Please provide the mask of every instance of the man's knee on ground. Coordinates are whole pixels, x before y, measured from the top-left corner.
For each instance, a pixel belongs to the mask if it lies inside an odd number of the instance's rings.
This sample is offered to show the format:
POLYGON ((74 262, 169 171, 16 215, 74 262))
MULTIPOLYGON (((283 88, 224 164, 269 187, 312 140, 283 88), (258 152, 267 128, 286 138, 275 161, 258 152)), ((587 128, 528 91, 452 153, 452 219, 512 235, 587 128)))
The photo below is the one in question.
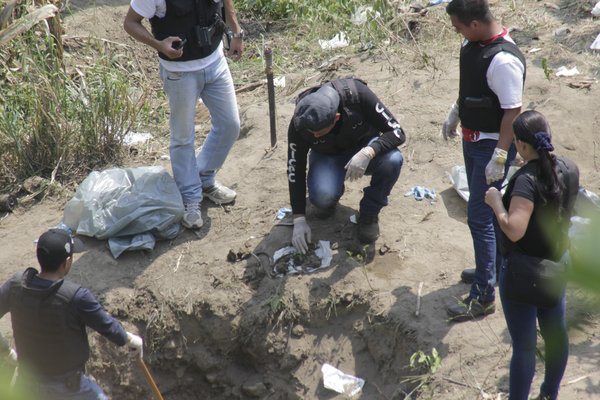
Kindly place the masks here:
POLYGON ((312 193, 309 194, 309 199, 312 204, 313 205, 318 208, 322 208, 323 209, 333 207, 339 201, 339 197, 337 197, 334 193, 330 193, 323 191, 324 192, 312 193))

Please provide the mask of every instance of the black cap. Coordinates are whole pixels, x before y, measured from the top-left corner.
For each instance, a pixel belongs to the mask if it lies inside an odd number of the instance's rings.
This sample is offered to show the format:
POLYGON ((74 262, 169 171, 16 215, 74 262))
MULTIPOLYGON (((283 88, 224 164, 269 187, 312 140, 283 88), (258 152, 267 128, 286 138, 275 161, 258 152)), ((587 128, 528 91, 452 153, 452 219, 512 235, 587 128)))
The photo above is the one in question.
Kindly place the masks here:
POLYGON ((83 250, 81 241, 75 239, 65 230, 57 228, 53 228, 42 234, 37 241, 37 257, 42 269, 48 269, 52 270, 57 268, 62 262, 74 253, 79 252, 83 250))
POLYGON ((339 107, 340 97, 337 91, 330 84, 325 84, 316 91, 305 96, 297 103, 293 119, 296 130, 318 131, 332 125, 335 121, 335 117, 339 107))

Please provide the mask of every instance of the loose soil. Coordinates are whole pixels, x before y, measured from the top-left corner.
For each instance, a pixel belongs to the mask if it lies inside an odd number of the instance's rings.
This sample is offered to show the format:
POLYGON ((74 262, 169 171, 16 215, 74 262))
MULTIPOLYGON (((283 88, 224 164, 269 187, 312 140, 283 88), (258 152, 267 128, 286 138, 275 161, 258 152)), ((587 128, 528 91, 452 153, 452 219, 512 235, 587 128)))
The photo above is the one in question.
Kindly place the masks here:
MULTIPOLYGON (((196 233, 185 230, 175 240, 158 243, 154 251, 127 253, 115 261, 104 242, 84 237, 87 250, 76 257, 70 278, 96 292, 109 312, 124 322, 128 329, 139 331, 146 341, 145 358, 165 399, 330 399, 343 398, 323 387, 320 369, 325 362, 366 380, 361 399, 403 399, 416 385, 405 378, 426 371, 409 369, 409 357, 416 351, 438 350, 443 365, 413 397, 446 399, 507 398, 510 341, 500 304, 496 313, 478 321, 449 324, 444 309, 468 292, 468 286, 459 282, 460 270, 473 265, 472 243, 466 221, 466 205, 451 187, 446 172, 463 162, 460 141, 444 141, 440 134, 441 123, 457 94, 459 36, 433 55, 433 64, 417 67, 413 51, 391 57, 340 51, 332 53, 327 67, 286 72, 287 87, 277 89, 278 146, 270 151, 268 109, 264 85, 238 94, 243 131, 218 177, 239 193, 234 205, 222 207, 204 201, 205 226, 196 233), (402 148, 405 160, 400 178, 380 218, 381 236, 374 246, 363 248, 356 243, 351 217, 356 211, 366 180, 348 184, 340 205, 332 217, 321 221, 308 212, 314 240, 330 240, 335 253, 331 268, 311 274, 271 279, 268 256, 290 242, 291 226, 275 218, 276 210, 289 204, 286 176, 286 128, 293 111, 293 99, 300 89, 326 78, 352 75, 364 78, 400 121, 409 138, 402 148), (416 184, 437 190, 437 201, 419 201, 403 195, 416 184), (416 317, 418 287, 423 283, 419 311, 416 317)), ((518 13, 511 12, 514 2, 496 2, 495 12, 509 26, 517 28, 512 34, 529 59, 523 108, 541 110, 551 121, 557 153, 577 160, 583 186, 600 193, 598 132, 600 128, 599 57, 587 49, 600 28, 588 15, 594 1, 517 1, 518 13), (548 68, 577 66, 583 74, 573 78, 546 77, 542 59, 548 59, 548 68), (593 78, 590 88, 573 88, 585 78, 593 78), (554 30, 567 26, 571 33, 555 37, 554 30), (522 28, 533 19, 537 28, 522 28)), ((598 313, 588 295, 574 286, 567 295, 571 353, 561 393, 561 399, 600 399, 598 313)), ((33 206, 23 206, 0 220, 0 279, 7 279, 16 271, 36 264, 33 241, 48 227, 60 221, 65 198, 47 198, 33 206)), ((160 90, 154 53, 131 40, 121 27, 128 6, 123 0, 70 4, 71 15, 65 16, 66 36, 95 36, 122 44, 139 58, 140 65, 160 90)), ((114 399, 152 399, 152 394, 136 364, 105 339, 93 333, 89 371, 114 399)), ((153 157, 131 159, 130 165, 158 164, 171 168, 159 155, 168 154, 166 133, 161 130, 152 146, 153 157)), ((206 111, 199 105, 198 130, 204 136, 209 123, 206 111)), ((0 332, 11 338, 8 316, 0 320, 0 332)), ((536 374, 532 391, 536 394, 543 376, 536 374)), ((443 14, 442 7, 434 7, 429 12, 443 14)))

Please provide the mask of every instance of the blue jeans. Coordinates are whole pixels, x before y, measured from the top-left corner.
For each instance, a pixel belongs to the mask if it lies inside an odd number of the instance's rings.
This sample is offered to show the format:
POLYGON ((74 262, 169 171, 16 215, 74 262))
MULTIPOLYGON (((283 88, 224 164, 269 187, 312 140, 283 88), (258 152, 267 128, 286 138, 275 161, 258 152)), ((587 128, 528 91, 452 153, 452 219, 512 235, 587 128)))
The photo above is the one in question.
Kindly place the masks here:
POLYGON ((553 400, 557 398, 561 380, 565 371, 568 358, 568 340, 565 313, 566 302, 564 292, 560 303, 552 309, 543 309, 530 305, 513 302, 507 299, 504 293, 506 291, 504 275, 507 268, 503 265, 500 271, 500 296, 506 321, 512 341, 513 351, 510 366, 510 379, 509 400, 527 400, 535 370, 536 344, 537 340, 536 317, 539 324, 541 333, 545 343, 545 370, 544 381, 541 387, 541 394, 549 397, 553 400))
POLYGON ((233 144, 239 136, 240 124, 238 108, 232 79, 226 59, 223 57, 203 70, 188 72, 170 72, 161 67, 160 73, 164 88, 169 99, 170 111, 170 153, 173 175, 185 203, 201 202, 202 198, 202 189, 214 185, 216 170, 222 166, 233 144), (199 96, 209 110, 212 126, 197 157, 195 153, 195 122, 196 106, 199 96))
MULTIPOLYGON (((470 196, 467 207, 467 219, 473 242, 475 259, 475 279, 472 285, 469 296, 482 302, 490 302, 495 300, 494 286, 496 282, 496 265, 500 258, 497 247, 496 238, 500 233, 492 209, 485 202, 485 193, 492 185, 500 191, 502 181, 495 182, 491 185, 486 184, 485 169, 493 154, 498 141, 489 139, 485 139, 475 142, 470 142, 463 140, 463 154, 470 196)), ((506 173, 515 156, 515 148, 511 144, 505 169, 506 173)))
MULTIPOLYGON (((345 188, 344 183, 346 171, 344 167, 360 148, 339 154, 324 154, 311 150, 309 154, 309 168, 307 182, 309 199, 312 204, 319 208, 326 208, 334 206, 340 200, 345 188)), ((365 173, 371 176, 370 186, 364 189, 359 211, 362 215, 377 216, 382 208, 388 204, 388 197, 399 176, 403 161, 403 156, 399 149, 393 149, 385 153, 380 154, 370 161, 365 173)))
POLYGON ((80 387, 78 391, 74 391, 66 387, 65 383, 59 380, 55 381, 49 380, 42 382, 37 379, 26 380, 17 380, 18 387, 24 389, 26 393, 36 396, 32 398, 48 400, 106 400, 110 399, 104 393, 97 383, 82 373, 80 380, 80 387))

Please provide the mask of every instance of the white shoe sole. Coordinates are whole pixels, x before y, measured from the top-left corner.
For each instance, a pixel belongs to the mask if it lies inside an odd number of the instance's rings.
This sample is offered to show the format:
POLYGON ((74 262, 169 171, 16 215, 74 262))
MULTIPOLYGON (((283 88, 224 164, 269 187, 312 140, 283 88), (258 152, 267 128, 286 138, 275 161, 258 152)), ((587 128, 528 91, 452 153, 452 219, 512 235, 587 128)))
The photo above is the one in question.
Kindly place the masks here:
POLYGON ((204 195, 204 196, 217 205, 226 205, 231 203, 234 202, 237 196, 232 199, 228 200, 224 200, 216 199, 211 196, 207 194, 204 195))
POLYGON ((200 229, 203 225, 204 224, 197 225, 199 224, 193 224, 193 225, 182 222, 182 224, 185 228, 193 230, 200 229))

